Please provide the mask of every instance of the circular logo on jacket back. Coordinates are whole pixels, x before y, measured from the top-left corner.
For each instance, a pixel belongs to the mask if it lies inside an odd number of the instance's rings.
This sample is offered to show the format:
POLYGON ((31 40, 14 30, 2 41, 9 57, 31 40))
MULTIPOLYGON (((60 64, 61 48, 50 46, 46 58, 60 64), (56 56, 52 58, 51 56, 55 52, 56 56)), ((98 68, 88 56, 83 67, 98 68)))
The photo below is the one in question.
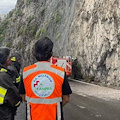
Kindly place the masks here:
POLYGON ((40 74, 36 76, 35 77, 32 82, 32 90, 35 95, 39 97, 47 97, 51 95, 53 93, 55 85, 54 82, 53 78, 49 75, 47 74, 40 74))

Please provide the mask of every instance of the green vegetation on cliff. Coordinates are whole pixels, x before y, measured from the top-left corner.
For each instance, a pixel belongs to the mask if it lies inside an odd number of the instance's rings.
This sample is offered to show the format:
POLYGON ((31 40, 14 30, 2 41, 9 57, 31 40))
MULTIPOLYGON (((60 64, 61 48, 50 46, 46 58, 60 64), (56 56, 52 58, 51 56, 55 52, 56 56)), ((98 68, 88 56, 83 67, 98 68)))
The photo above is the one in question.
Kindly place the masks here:
POLYGON ((7 19, 5 19, 5 21, 4 19, 0 25, 0 44, 4 39, 5 35, 7 28, 7 27, 9 23, 7 19))

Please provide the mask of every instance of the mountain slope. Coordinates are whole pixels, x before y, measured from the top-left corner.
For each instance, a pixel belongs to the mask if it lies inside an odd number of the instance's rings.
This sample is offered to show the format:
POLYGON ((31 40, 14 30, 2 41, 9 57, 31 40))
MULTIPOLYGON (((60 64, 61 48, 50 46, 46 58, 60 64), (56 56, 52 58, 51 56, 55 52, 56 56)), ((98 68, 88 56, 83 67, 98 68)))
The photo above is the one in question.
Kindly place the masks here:
POLYGON ((78 60, 78 64, 76 64, 77 69, 77 74, 85 78, 92 80, 98 81, 108 85, 112 85, 119 86, 120 84, 120 24, 120 20, 119 16, 120 16, 119 8, 120 4, 119 0, 109 1, 111 0, 64 0, 66 1, 60 0, 18 0, 17 3, 16 8, 8 14, 8 17, 3 22, 0 26, 0 39, 1 45, 7 46, 12 48, 12 51, 20 51, 23 56, 24 61, 24 65, 31 64, 34 60, 32 56, 32 47, 36 40, 44 36, 48 36, 54 43, 54 55, 61 56, 66 55, 70 55, 78 60))

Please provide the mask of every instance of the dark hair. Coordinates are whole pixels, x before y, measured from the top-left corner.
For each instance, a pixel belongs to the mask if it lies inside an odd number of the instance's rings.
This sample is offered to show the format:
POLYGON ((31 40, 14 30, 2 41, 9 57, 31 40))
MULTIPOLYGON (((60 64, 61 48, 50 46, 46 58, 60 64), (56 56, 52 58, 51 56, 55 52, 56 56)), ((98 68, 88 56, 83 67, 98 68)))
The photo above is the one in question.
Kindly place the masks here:
POLYGON ((33 53, 34 57, 38 60, 36 61, 44 61, 49 60, 52 55, 53 43, 48 37, 45 37, 41 39, 36 42, 33 48, 33 53))
POLYGON ((10 49, 6 47, 0 47, 0 63, 3 65, 6 63, 7 59, 8 58, 10 53, 10 49))

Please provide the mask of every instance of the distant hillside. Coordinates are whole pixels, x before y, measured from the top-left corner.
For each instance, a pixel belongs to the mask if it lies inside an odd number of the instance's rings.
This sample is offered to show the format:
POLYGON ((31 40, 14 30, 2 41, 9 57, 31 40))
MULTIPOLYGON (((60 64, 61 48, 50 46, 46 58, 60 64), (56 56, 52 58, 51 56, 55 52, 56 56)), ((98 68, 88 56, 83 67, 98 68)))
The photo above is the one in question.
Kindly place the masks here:
POLYGON ((0 14, 0 23, 6 16, 6 14, 0 14))

